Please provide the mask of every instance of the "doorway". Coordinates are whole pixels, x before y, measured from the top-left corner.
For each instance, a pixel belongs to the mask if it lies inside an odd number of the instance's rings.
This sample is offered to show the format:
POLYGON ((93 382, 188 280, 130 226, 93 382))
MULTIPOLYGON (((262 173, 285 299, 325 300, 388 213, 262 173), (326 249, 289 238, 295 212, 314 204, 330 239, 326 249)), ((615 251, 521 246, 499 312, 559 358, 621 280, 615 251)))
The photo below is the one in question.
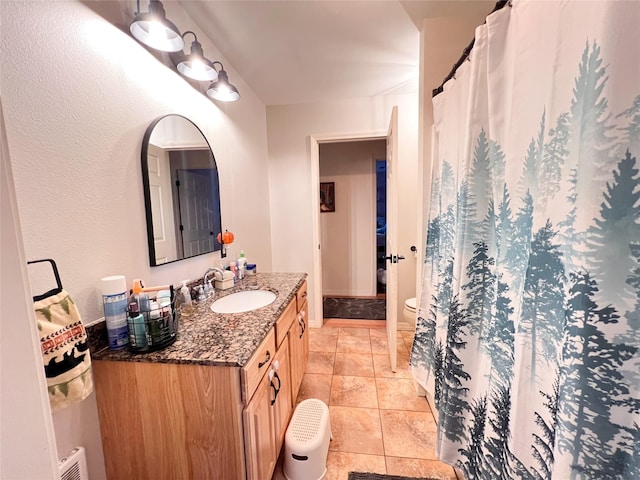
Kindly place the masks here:
POLYGON ((323 143, 319 145, 320 223, 323 313, 323 319, 360 320, 386 320, 386 302, 384 289, 385 275, 386 203, 386 138, 323 143), (331 209, 326 208, 327 192, 331 192, 331 209))

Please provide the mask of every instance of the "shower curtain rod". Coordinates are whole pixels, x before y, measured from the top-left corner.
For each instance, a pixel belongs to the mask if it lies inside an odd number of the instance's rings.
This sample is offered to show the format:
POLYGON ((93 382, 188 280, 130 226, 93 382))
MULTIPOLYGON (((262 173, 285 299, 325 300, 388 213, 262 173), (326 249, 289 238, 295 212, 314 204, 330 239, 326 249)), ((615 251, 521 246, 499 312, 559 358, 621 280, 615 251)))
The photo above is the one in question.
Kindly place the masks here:
MULTIPOLYGON (((471 41, 469 45, 464 49, 462 55, 454 65, 452 69, 442 82, 438 88, 432 90, 432 98, 442 92, 444 84, 452 78, 454 78, 456 72, 459 67, 467 60, 475 42, 475 36, 471 41)), ((499 0, 496 4, 493 10, 489 14, 489 15, 501 9, 507 5, 511 7, 511 0, 499 0)))

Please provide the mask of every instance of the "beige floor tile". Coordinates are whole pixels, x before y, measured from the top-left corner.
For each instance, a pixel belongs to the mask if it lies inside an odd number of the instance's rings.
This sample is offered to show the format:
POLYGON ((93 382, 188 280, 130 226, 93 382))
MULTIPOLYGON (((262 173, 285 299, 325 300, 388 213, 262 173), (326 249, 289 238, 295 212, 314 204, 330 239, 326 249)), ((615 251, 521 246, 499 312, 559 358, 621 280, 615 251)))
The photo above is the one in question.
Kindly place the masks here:
MULTIPOLYGON (((327 480, 347 480, 349 471, 385 473, 415 477, 429 477, 441 480, 456 480, 454 469, 435 459, 435 444, 436 428, 434 419, 425 398, 418 396, 409 369, 409 360, 414 333, 399 330, 397 340, 398 368, 394 374, 390 369, 385 328, 362 328, 337 326, 310 329, 310 355, 297 403, 307 398, 318 398, 329 405, 333 435, 327 460, 327 480)), ((278 464, 272 480, 284 480, 281 464, 278 464)))
POLYGON ((413 477, 426 477, 441 480, 456 480, 456 476, 452 467, 438 460, 431 460, 391 457, 385 457, 387 470, 388 474, 393 475, 413 477))
POLYGON ((338 335, 336 332, 332 334, 322 335, 309 335, 309 347, 310 351, 323 352, 335 352, 338 339, 338 335))
POLYGON ((408 354, 410 353, 410 347, 403 338, 400 334, 397 338, 397 342, 398 350, 404 352, 408 354))
POLYGON ((378 408, 375 378, 371 377, 346 376, 334 375, 332 383, 330 401, 329 405, 370 408, 378 408))
POLYGON ((374 354, 388 354, 388 343, 386 335, 384 336, 375 336, 371 337, 371 352, 374 354))
POLYGON ((385 457, 378 455, 357 454, 341 452, 330 451, 327 460, 327 474, 324 480, 347 480, 349 471, 370 472, 383 474, 386 473, 385 457))
MULTIPOLYGON (((377 354, 381 354, 388 353, 388 343, 386 335, 384 336, 371 336, 371 345, 372 353, 377 354)), ((409 355, 410 351, 402 337, 398 335, 396 340, 397 344, 397 351, 409 355)))
POLYGON ((386 333, 386 328, 370 328, 369 331, 370 338, 378 337, 382 337, 386 338, 387 334, 386 333))
POLYGON ((376 408, 359 408, 336 406, 329 406, 331 427, 333 438, 329 447, 330 451, 384 455, 384 450, 382 433, 379 412, 376 408))
POLYGON ((374 368, 375 377, 398 378, 412 378, 409 369, 409 358, 408 354, 402 352, 398 352, 396 369, 395 373, 391 371, 390 365, 389 354, 373 354, 374 368))
POLYGON ((368 335, 366 336, 341 335, 338 335, 336 351, 346 353, 371 353, 371 342, 368 335))
POLYGON ((346 353, 338 352, 335 356, 334 370, 333 371, 335 375, 346 376, 350 376, 373 377, 374 375, 372 355, 369 353, 346 353))
POLYGON ((413 380, 409 379, 391 378, 377 378, 376 383, 378 399, 378 405, 380 409, 391 410, 404 410, 430 412, 428 402, 424 396, 419 396, 413 380))
POLYGON ((330 375, 334 373, 335 352, 324 352, 310 351, 308 361, 305 370, 306 373, 317 374, 328 374, 330 375))
POLYGON ((402 338, 410 344, 411 344, 415 335, 415 331, 413 330, 409 331, 405 330, 401 330, 398 332, 402 338))
POLYGON ((296 402, 296 404, 308 398, 316 398, 321 400, 328 405, 330 401, 331 387, 333 375, 315 374, 305 374, 303 378, 296 402))
POLYGON ((339 330, 339 335, 365 337, 369 337, 369 328, 347 327, 340 327, 339 330))
POLYGON ((339 329, 334 327, 330 327, 324 326, 320 328, 310 328, 310 334, 311 336, 316 335, 334 335, 338 334, 339 329))
POLYGON ((435 459, 435 447, 436 425, 430 412, 419 412, 388 410, 379 410, 383 433, 385 456, 425 459, 435 459))

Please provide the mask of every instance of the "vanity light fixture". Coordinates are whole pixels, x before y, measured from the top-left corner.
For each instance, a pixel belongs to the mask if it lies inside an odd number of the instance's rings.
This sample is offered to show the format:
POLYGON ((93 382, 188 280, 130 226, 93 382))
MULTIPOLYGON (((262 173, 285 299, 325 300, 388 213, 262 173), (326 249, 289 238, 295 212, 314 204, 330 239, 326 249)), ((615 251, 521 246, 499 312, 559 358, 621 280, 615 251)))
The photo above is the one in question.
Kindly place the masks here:
MULTIPOLYGON (((130 26, 130 31, 134 38, 143 44, 156 50, 173 53, 180 52, 177 56, 169 56, 170 60, 178 73, 192 80, 212 82, 205 93, 213 99, 225 102, 237 101, 240 97, 238 90, 235 86, 229 83, 228 76, 221 62, 217 61, 212 62, 204 56, 203 49, 194 32, 188 30, 182 35, 176 25, 166 18, 166 13, 162 4, 159 0, 149 0, 149 11, 144 13, 140 12, 140 0, 136 0, 137 10, 133 21, 130 26), (184 37, 188 34, 193 35, 194 39, 191 45, 190 54, 184 54, 184 37), (218 64, 219 70, 215 69, 218 64), (176 66, 176 57, 178 61, 176 66)), ((202 93, 202 88, 192 85, 202 93)))
POLYGON ((182 50, 184 46, 184 41, 176 25, 167 19, 163 4, 158 0, 149 0, 149 11, 144 13, 140 12, 140 1, 137 0, 137 11, 134 19, 130 26, 130 33, 140 42, 154 49, 166 52, 177 52, 182 50))
POLYGON ((223 67, 222 63, 216 60, 213 65, 219 64, 220 68, 217 80, 213 81, 207 90, 207 95, 216 100, 227 102, 237 101, 240 97, 238 90, 235 86, 229 83, 227 74, 223 67))
POLYGON ((200 81, 213 81, 218 78, 218 74, 211 61, 204 57, 202 46, 198 41, 195 33, 191 31, 187 31, 181 35, 183 40, 186 34, 193 34, 194 40, 191 45, 191 49, 189 54, 183 56, 183 59, 177 64, 177 70, 183 75, 189 78, 200 81))

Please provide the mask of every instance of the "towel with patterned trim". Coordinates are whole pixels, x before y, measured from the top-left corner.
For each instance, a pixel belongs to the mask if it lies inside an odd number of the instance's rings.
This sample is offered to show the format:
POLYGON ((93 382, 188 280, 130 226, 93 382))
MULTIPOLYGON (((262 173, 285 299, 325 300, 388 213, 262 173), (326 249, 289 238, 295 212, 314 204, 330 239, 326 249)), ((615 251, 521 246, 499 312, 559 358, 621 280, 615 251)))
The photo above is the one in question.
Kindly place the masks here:
POLYGON ((35 308, 50 402, 52 410, 58 410, 87 397, 93 390, 93 382, 91 370, 91 362, 87 337, 78 309, 68 293, 63 290, 59 294, 34 302, 35 308))

